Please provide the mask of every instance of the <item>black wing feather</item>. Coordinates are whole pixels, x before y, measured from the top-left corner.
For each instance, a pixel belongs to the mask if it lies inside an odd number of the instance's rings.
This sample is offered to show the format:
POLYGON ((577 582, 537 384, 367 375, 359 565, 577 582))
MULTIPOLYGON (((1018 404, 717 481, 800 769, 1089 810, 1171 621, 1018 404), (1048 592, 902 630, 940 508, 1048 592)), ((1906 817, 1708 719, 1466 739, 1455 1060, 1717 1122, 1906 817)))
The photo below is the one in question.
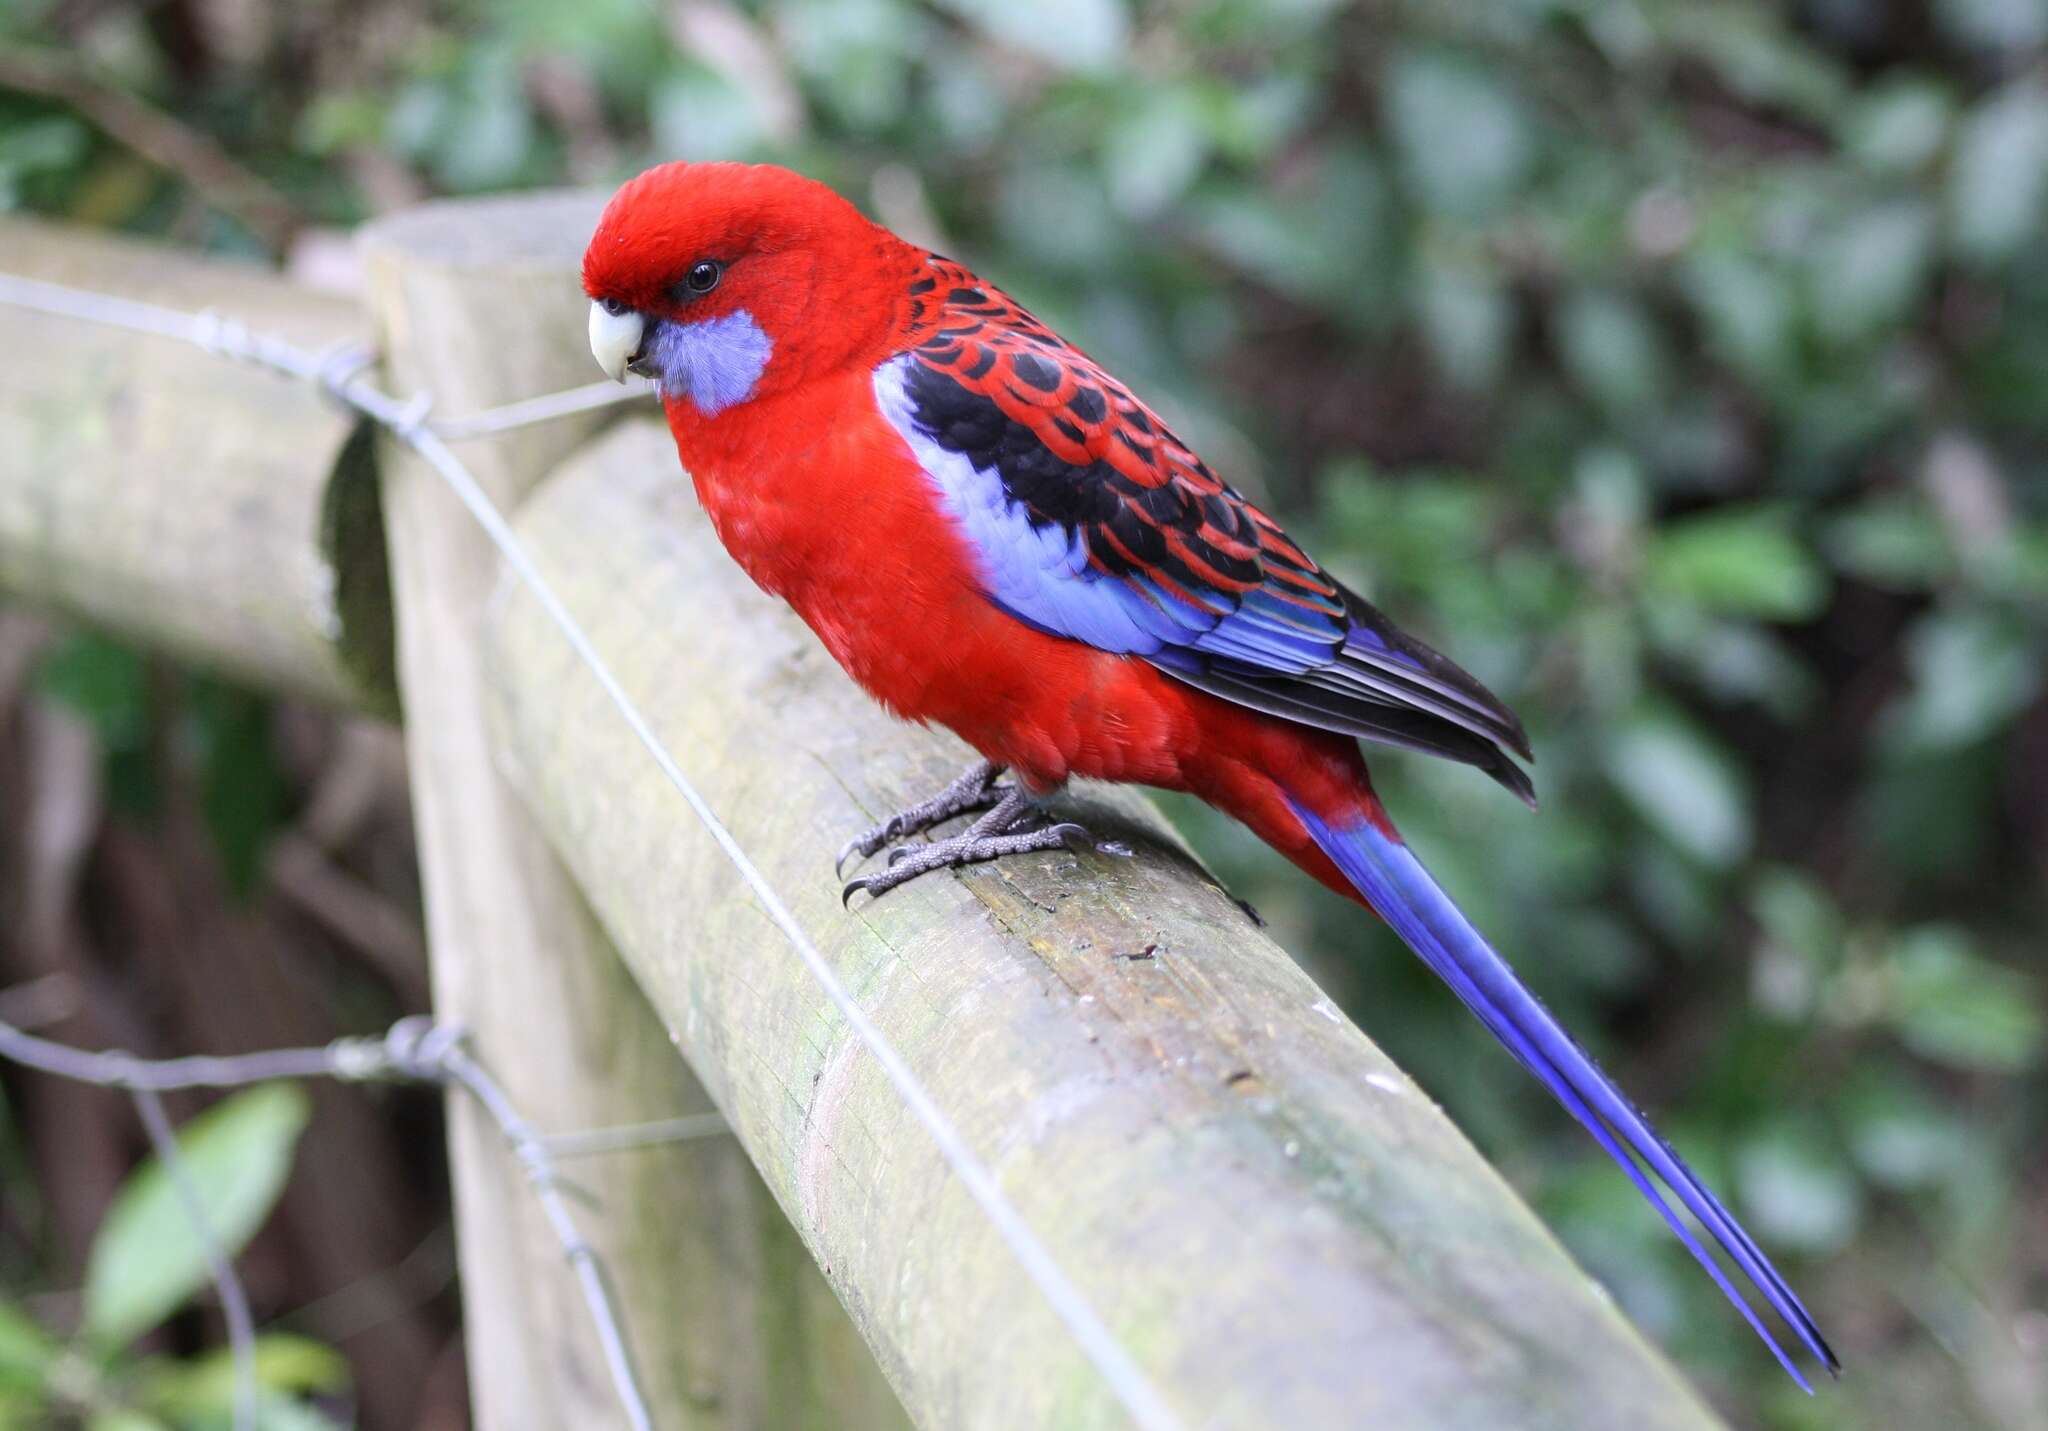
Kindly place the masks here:
POLYGON ((1275 523, 1215 475, 1158 417, 1083 353, 1061 342, 1004 295, 950 261, 932 258, 934 285, 950 294, 909 356, 904 389, 916 433, 1000 480, 1003 497, 1040 532, 1055 530, 1085 546, 1089 568, 1072 579, 1124 582, 1163 610, 1194 613, 1186 641, 1133 651, 1173 677, 1230 701, 1296 722, 1473 765, 1533 806, 1533 783, 1512 757, 1531 758, 1527 736, 1515 715, 1475 679, 1329 576, 1275 523))

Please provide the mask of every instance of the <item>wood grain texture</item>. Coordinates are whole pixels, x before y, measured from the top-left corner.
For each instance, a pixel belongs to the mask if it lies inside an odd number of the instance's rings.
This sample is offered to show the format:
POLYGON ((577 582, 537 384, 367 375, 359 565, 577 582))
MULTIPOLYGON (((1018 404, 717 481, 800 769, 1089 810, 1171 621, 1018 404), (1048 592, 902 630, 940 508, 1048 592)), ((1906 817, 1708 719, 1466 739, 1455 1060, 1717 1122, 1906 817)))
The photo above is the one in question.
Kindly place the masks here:
MULTIPOLYGON (((308 385, 206 355, 188 343, 9 308, 0 311, 0 589, 262 684, 340 705, 390 711, 390 618, 370 484, 349 417, 308 385)), ((0 219, 0 270, 195 313, 211 308, 316 350, 367 336, 368 325, 357 305, 303 290, 259 268, 196 258, 156 245, 22 219, 0 219)))
MULTIPOLYGON (((717 547, 658 424, 632 420, 570 460, 528 499, 517 518, 523 540, 672 750, 1057 1258, 1193 1427, 1672 1428, 1713 1424, 1706 1410, 1435 1107, 1211 881, 1135 794, 1089 789, 1073 801, 1080 819, 1139 848, 1137 858, 1045 854, 930 878, 843 912, 830 855, 852 831, 934 788, 969 759, 952 739, 893 723, 851 686, 791 614, 753 589, 717 547)), ((508 586, 492 614, 485 665, 505 765, 659 1012, 832 1282, 918 1424, 931 1428, 1110 1427, 1125 1420, 1102 1383, 782 938, 529 596, 508 586)))
MULTIPOLYGON (((436 1013, 470 1027, 479 1053, 533 1123, 555 1132, 658 1119, 705 1102, 562 869, 501 780, 485 738, 478 634, 497 574, 489 541, 436 475, 392 442, 382 452, 408 749, 426 895, 436 1013)), ((900 1413, 842 1314, 817 1315, 828 1300, 793 1235, 731 1139, 723 1138, 578 1162, 569 1173, 595 1204, 578 1215, 607 1263, 659 1424, 668 1427, 896 1426, 900 1413), (844 1379, 851 1417, 815 1418, 829 1383, 844 1379)), ((433 205, 374 224, 361 237, 392 390, 435 392, 438 412, 453 416, 588 381, 592 374, 574 265, 598 213, 596 197, 568 196, 433 205)), ((477 1424, 491 1431, 619 1425, 621 1415, 567 1268, 502 1141, 469 1104, 451 1102, 451 1137, 467 1342, 477 1424)), ((592 428, 588 416, 464 446, 464 456, 493 498, 506 508, 592 428)))

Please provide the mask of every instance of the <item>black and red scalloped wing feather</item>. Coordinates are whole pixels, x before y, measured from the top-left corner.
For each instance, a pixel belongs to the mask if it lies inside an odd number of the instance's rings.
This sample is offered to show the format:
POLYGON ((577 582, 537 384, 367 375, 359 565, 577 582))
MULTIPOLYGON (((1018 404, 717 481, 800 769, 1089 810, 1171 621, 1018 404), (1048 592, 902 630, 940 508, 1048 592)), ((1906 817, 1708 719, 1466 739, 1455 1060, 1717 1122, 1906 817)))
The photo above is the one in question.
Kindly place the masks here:
POLYGON ((877 392, 886 416, 903 432, 981 560, 988 596, 1021 619, 1060 635, 1147 659, 1183 681, 1233 701, 1313 726, 1412 748, 1479 766, 1527 801, 1531 784, 1509 754, 1529 755, 1526 738, 1512 713, 1468 674, 1397 627, 1322 570, 1273 520, 1226 484, 1127 388, 1013 301, 957 264, 934 256, 910 289, 914 345, 877 371, 877 392))

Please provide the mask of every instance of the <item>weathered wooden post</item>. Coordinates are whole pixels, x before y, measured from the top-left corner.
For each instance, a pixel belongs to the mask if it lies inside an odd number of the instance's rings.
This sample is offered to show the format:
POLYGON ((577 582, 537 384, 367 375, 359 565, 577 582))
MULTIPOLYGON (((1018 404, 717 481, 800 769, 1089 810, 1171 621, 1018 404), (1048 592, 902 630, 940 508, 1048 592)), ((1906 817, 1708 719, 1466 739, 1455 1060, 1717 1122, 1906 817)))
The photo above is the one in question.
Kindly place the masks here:
MULTIPOLYGON (((436 1012, 472 1028, 479 1052, 530 1118, 545 1129, 564 1130, 666 1117, 703 1099, 561 868, 498 774, 484 731, 479 631, 497 576, 489 541, 435 474, 390 440, 381 449, 407 738, 427 899, 436 1012)), ((604 1210, 588 1222, 622 1295, 630 1339, 661 1425, 709 1427, 874 1426, 901 1415, 735 1144, 717 1138, 574 1168, 604 1210)), ((574 266, 598 212, 591 196, 432 205, 372 225, 362 236, 374 315, 394 390, 434 392, 439 414, 452 416, 587 381, 591 374, 574 266)), ((614 1425, 620 1416, 582 1306, 508 1151, 472 1108, 454 1101, 451 1134, 470 1372, 479 1425, 497 1431, 614 1425)), ((598 422, 585 417, 465 446, 465 456, 493 498, 508 509, 598 422)))

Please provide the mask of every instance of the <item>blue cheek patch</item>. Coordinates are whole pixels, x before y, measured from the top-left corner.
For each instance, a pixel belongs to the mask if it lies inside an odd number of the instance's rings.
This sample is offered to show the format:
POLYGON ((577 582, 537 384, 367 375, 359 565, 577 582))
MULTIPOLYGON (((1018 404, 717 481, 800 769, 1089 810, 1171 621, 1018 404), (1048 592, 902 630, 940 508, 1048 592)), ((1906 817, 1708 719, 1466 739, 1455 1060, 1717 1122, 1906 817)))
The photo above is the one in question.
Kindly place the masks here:
POLYGON ((687 396, 703 415, 710 416, 747 399, 753 392, 773 352, 773 342, 746 310, 697 323, 665 321, 656 327, 650 354, 658 388, 664 397, 687 396))

